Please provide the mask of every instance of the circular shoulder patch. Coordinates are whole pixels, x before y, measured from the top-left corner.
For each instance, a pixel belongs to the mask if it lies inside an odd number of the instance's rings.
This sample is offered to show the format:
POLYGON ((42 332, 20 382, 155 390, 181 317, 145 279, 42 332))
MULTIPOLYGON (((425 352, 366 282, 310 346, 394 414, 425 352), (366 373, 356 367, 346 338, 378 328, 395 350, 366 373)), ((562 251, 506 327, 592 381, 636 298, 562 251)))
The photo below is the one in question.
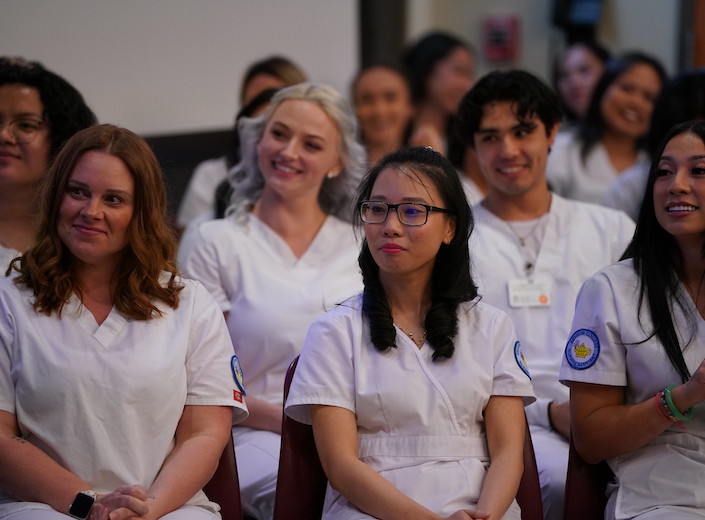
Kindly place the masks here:
POLYGON ((244 384, 243 373, 241 365, 237 356, 233 355, 231 358, 231 369, 234 381, 242 394, 242 395, 246 396, 247 395, 244 388, 244 384))
POLYGON ((565 356, 568 363, 572 368, 579 370, 583 370, 593 366, 599 357, 600 349, 600 343, 599 339, 595 333, 588 329, 578 329, 573 334, 566 345, 565 352, 565 356))
POLYGON ((531 379, 531 376, 525 359, 521 350, 521 345, 519 341, 516 341, 514 347, 514 353, 516 361, 518 365, 525 374, 531 379))

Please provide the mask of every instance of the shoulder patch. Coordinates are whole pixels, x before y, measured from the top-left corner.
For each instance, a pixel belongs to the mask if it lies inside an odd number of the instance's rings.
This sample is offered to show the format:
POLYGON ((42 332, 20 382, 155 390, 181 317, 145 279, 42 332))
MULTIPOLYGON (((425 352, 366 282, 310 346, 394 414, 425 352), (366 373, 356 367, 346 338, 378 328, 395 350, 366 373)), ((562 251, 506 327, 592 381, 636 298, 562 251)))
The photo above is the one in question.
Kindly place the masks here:
POLYGON ((236 355, 232 355, 230 364, 232 373, 234 381, 242 395, 247 396, 244 386, 243 372, 239 359, 236 355))
POLYGON ((531 379, 531 376, 529 371, 528 366, 521 350, 521 346, 520 341, 516 341, 514 347, 514 353, 516 361, 518 365, 525 374, 531 379))
POLYGON ((565 351, 565 356, 568 363, 572 368, 579 370, 584 370, 594 365, 598 358, 600 353, 600 342, 598 337, 592 330, 586 329, 578 329, 573 333, 566 346, 565 351))

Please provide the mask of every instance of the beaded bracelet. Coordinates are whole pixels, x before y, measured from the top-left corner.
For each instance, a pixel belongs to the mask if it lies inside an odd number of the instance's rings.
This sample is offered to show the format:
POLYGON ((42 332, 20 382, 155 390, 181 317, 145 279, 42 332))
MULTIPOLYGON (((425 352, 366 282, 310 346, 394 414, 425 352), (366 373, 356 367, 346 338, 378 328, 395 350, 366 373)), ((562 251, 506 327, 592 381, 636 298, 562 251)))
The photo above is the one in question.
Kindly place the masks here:
POLYGON ((671 395, 671 390, 677 385, 669 385, 663 392, 666 403, 671 415, 675 416, 679 421, 688 421, 692 419, 693 415, 693 407, 691 406, 685 413, 681 413, 674 404, 671 395))
POLYGON ((654 395, 654 404, 659 413, 664 420, 670 423, 678 422, 677 418, 670 414, 670 409, 668 415, 665 410, 668 410, 667 406, 663 392, 659 392, 654 395))

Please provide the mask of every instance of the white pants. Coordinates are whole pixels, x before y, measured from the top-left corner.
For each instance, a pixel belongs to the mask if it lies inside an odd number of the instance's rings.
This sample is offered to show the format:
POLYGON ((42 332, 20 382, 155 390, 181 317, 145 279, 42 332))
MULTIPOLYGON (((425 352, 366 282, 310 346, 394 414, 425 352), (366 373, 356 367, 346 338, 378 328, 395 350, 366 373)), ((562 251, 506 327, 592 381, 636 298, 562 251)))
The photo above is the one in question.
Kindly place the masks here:
MULTIPOLYGON (((198 506, 185 506, 160 518, 163 520, 221 520, 220 515, 198 506)), ((12 513, 7 516, 3 517, 3 520, 74 520, 69 515, 58 512, 52 509, 28 509, 23 511, 12 513)))
POLYGON ((241 497, 241 501, 244 513, 258 520, 271 520, 273 514, 275 493, 281 442, 281 436, 277 433, 243 427, 233 427, 233 435, 241 497))
POLYGON ((530 425, 531 435, 537 462, 545 520, 563 520, 564 495, 567 472, 569 446, 568 442, 563 436, 556 432, 538 425, 530 425))

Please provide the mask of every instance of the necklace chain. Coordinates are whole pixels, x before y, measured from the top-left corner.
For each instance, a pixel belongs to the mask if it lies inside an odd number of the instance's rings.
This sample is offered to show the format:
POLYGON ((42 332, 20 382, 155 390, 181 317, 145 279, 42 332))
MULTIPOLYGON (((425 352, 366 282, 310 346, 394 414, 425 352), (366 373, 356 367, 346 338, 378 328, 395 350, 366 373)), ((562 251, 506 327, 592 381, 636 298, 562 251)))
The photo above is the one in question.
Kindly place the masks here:
POLYGON ((419 347, 423 344, 427 336, 427 331, 424 329, 420 339, 416 340, 414 336, 413 332, 408 332, 406 331, 398 325, 396 326, 405 334, 419 347))
POLYGON ((538 228, 544 221, 545 214, 544 216, 538 218, 528 232, 522 236, 516 230, 510 221, 505 221, 509 229, 516 239, 519 244, 521 253, 524 258, 524 269, 527 277, 531 277, 538 257, 538 250, 532 259, 526 250, 527 245, 527 241, 526 239, 534 235, 538 228))

